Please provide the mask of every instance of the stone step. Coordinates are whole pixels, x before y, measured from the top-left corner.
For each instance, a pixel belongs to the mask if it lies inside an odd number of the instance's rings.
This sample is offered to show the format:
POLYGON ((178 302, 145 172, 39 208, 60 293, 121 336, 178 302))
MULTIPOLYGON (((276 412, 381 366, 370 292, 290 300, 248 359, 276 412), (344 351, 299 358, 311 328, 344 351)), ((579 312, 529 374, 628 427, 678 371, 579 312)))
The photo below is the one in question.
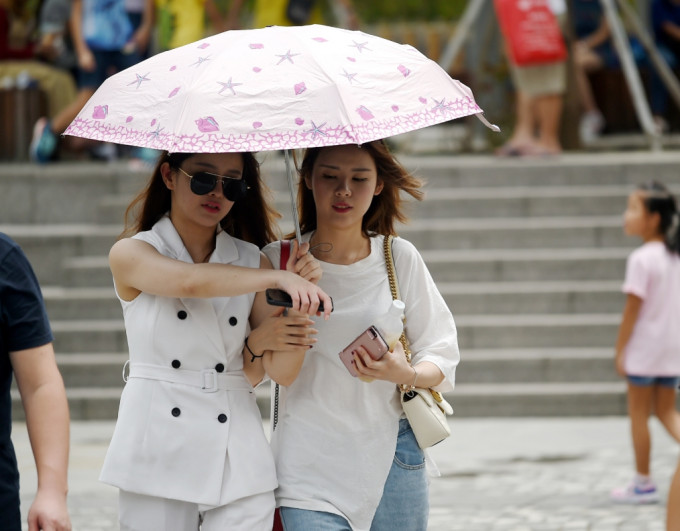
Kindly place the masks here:
POLYGON ((458 332, 458 342, 462 351, 467 349, 530 348, 606 347, 614 345, 621 318, 620 314, 605 314, 567 314, 481 315, 463 315, 456 317, 458 332))
POLYGON ((74 257, 92 254, 106 257, 121 230, 120 226, 87 224, 80 224, 0 225, 0 232, 4 232, 14 239, 21 247, 31 262, 41 285, 63 285, 63 266, 66 262, 74 257))
POLYGON ((103 388, 113 387, 121 390, 124 384, 122 373, 123 367, 128 357, 128 353, 88 352, 82 353, 56 354, 57 362, 67 389, 89 387, 96 383, 98 387, 103 388))
POLYGON ((56 353, 81 353, 94 352, 98 353, 117 352, 125 352, 127 348, 127 342, 122 315, 119 319, 58 320, 52 320, 51 324, 54 337, 54 348, 56 353))
POLYGON ((421 253, 436 283, 447 282, 489 282, 602 280, 623 279, 625 272, 625 260, 632 250, 628 248, 577 248, 569 249, 546 248, 542 249, 435 250, 426 250, 421 253))
POLYGON ((122 317, 121 305, 114 292, 111 279, 109 274, 109 282, 112 286, 105 288, 94 287, 76 288, 67 288, 59 286, 43 286, 42 291, 49 317, 56 320, 79 319, 106 319, 122 317))
POLYGON ((437 286, 454 316, 469 314, 558 314, 603 313, 621 311, 626 300, 621 291, 621 281, 563 281, 561 282, 468 282, 464 283, 440 282, 437 286))
POLYGON ((47 166, 31 164, 15 164, 3 162, 0 166, 0 189, 4 191, 0 196, 0 224, 14 223, 53 224, 93 222, 97 217, 100 199, 105 196, 115 194, 130 194, 139 189, 143 182, 139 175, 125 164, 80 163, 54 163, 47 166))

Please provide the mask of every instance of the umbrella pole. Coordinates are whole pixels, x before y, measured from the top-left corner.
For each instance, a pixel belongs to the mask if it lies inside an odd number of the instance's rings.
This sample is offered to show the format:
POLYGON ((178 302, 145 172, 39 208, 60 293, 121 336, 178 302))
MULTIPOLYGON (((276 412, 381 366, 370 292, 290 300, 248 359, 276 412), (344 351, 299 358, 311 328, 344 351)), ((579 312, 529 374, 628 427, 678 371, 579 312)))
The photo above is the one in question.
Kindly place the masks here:
POLYGON ((293 170, 290 158, 290 149, 284 150, 284 154, 288 184, 291 200, 293 218, 298 246, 301 242, 301 232, 295 195, 293 177, 293 170))

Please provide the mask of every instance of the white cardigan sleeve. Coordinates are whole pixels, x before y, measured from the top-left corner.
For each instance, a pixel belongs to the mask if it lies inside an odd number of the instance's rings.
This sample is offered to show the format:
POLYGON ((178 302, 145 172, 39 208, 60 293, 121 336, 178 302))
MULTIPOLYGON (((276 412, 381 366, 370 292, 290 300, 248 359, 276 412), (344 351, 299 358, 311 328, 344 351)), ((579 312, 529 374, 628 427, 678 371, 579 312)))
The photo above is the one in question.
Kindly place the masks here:
POLYGON ((442 392, 452 391, 455 383, 455 370, 460 360, 456 326, 452 315, 443 298, 439 292, 421 256, 413 244, 401 238, 394 238, 393 243, 393 253, 400 295, 406 306, 405 311, 406 319, 405 328, 412 352, 412 361, 414 365, 423 361, 430 361, 439 367, 445 378, 434 390, 442 392))

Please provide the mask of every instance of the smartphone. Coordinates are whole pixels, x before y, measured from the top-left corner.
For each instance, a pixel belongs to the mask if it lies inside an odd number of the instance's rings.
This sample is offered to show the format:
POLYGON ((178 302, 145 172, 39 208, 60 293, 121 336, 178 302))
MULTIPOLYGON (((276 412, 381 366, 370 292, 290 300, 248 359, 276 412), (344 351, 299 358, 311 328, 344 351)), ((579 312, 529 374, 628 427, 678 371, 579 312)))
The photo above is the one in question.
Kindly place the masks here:
MULTIPOLYGON (((282 289, 266 289, 266 300, 269 305, 285 307, 286 308, 292 308, 292 299, 290 295, 282 289)), ((323 312, 324 308, 323 301, 319 306, 318 311, 323 312)), ((330 310, 333 311, 333 305, 330 310)), ((332 298, 331 301, 332 304, 332 298)))
POLYGON ((359 376, 355 368, 354 353, 360 345, 365 348, 373 360, 379 360, 389 350, 388 346, 378 331, 375 326, 371 326, 359 336, 338 355, 352 376, 356 377, 359 376))

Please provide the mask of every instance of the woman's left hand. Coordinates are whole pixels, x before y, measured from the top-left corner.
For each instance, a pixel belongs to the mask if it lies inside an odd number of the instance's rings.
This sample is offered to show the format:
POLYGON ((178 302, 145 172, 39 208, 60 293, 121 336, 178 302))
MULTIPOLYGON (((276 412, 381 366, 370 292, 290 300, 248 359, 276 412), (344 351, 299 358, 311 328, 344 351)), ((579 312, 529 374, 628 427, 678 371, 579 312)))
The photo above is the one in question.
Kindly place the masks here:
POLYGON ((405 354, 402 344, 398 341, 392 351, 388 351, 380 360, 373 360, 367 351, 363 347, 359 347, 356 351, 355 356, 355 365, 357 373, 362 377, 372 379, 389 381, 396 384, 410 384, 413 379, 414 373, 413 369, 407 360, 405 354))

